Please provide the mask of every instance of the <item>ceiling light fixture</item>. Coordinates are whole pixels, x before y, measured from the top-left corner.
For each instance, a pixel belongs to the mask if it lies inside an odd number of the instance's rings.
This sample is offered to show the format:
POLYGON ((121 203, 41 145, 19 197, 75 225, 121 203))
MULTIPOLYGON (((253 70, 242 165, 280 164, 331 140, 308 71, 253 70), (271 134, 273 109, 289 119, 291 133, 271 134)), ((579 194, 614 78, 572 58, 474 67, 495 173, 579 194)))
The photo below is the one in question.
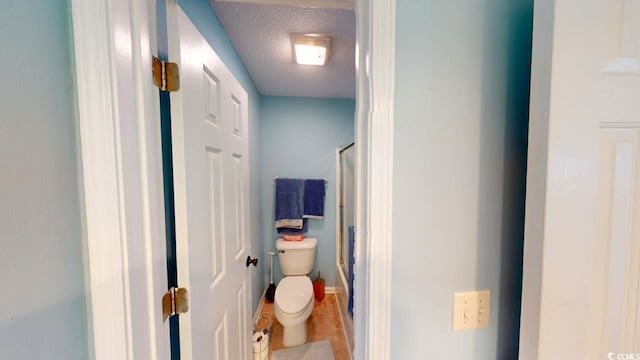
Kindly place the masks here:
POLYGON ((326 35, 312 34, 291 34, 294 56, 294 60, 297 64, 306 65, 323 66, 328 61, 331 43, 331 37, 326 35))

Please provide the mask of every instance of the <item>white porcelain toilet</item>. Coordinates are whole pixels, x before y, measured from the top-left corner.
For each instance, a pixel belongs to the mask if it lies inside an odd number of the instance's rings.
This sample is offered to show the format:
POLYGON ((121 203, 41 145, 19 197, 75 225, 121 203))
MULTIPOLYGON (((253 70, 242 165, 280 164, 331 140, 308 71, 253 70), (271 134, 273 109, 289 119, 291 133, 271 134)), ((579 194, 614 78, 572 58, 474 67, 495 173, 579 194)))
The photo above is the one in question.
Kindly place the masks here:
POLYGON ((314 298, 312 282, 307 275, 312 271, 314 263, 317 244, 317 238, 306 238, 301 241, 286 241, 278 238, 276 245, 281 271, 285 276, 277 285, 274 304, 274 311, 277 319, 284 327, 283 340, 283 345, 287 347, 300 345, 306 343, 307 331, 306 322, 312 312, 314 305, 314 298))

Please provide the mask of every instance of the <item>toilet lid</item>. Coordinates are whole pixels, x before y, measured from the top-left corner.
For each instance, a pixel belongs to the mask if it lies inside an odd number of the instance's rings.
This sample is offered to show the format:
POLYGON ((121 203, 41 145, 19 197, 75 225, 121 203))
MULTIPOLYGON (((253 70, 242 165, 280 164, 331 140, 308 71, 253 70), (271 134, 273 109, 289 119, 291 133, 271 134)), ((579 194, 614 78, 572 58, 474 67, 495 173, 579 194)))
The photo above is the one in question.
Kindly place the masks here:
POLYGON ((303 310, 309 303, 313 296, 313 287, 310 279, 306 276, 288 276, 280 281, 276 289, 275 302, 277 305, 284 313, 295 314, 303 310))

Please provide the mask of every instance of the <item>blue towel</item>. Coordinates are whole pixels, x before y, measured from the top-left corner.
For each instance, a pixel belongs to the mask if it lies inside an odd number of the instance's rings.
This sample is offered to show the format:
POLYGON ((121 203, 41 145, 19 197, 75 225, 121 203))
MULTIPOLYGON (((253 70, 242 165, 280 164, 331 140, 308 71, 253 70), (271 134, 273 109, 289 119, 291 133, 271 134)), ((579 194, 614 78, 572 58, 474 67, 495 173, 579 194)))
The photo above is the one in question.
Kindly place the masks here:
POLYGON ((304 206, 303 217, 313 219, 322 219, 324 214, 325 186, 325 179, 308 179, 304 181, 304 206))
POLYGON ((349 296, 347 309, 350 317, 353 318, 354 292, 354 271, 353 271, 355 259, 354 255, 355 237, 355 226, 349 226, 348 231, 348 254, 349 258, 348 262, 349 284, 349 296))
POLYGON ((278 234, 296 235, 301 234, 308 232, 308 223, 307 219, 303 219, 303 224, 301 229, 285 227, 278 228, 277 231, 278 234))
POLYGON ((304 180, 300 179, 292 179, 278 178, 276 181, 275 208, 275 229, 283 228, 302 229, 303 225, 304 199, 304 180))

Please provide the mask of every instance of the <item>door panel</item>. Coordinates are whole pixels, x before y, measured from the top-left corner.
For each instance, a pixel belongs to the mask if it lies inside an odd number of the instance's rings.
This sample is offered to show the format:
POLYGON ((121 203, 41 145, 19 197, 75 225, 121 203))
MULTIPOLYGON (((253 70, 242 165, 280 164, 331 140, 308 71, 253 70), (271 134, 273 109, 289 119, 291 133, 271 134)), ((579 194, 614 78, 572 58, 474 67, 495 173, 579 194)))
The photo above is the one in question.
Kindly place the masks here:
MULTIPOLYGON (((544 123, 532 123, 533 134, 529 144, 549 144, 545 147, 532 147, 529 151, 546 152, 546 193, 527 193, 527 199, 545 196, 544 219, 538 219, 527 213, 527 223, 543 226, 541 243, 542 259, 537 270, 541 273, 538 357, 531 357, 530 353, 521 353, 521 358, 558 359, 563 358, 606 359, 608 353, 640 353, 639 295, 640 271, 640 179, 638 175, 640 116, 640 0, 571 0, 560 2, 544 1, 536 2, 536 8, 554 10, 547 20, 538 17, 534 31, 534 69, 548 69, 548 73, 534 72, 532 94, 549 93, 549 99, 538 98, 532 102, 532 121, 548 120, 548 130, 543 134, 544 123), (540 28, 546 22, 552 26, 551 36, 548 28, 540 28)), ((525 267, 525 288, 536 285, 530 268, 525 267)), ((525 263, 535 264, 537 253, 525 253, 525 263)), ((541 176, 531 172, 529 179, 536 182, 541 176)), ((526 323, 528 335, 534 333, 526 323)), ((525 297, 524 304, 534 302, 525 297)))
POLYGON ((225 313, 222 318, 218 323, 215 329, 214 334, 214 359, 229 359, 228 344, 228 335, 227 314, 225 313))
POLYGON ((211 253, 211 274, 210 278, 211 284, 210 286, 213 291, 216 287, 225 276, 226 269, 225 252, 225 245, 223 233, 223 226, 225 219, 225 210, 223 200, 222 163, 221 149, 207 148, 209 164, 209 196, 211 244, 210 243, 211 253))
POLYGON ((600 129, 599 159, 598 164, 598 207, 594 256, 591 335, 593 341, 590 352, 596 357, 612 351, 631 353, 640 348, 637 338, 636 327, 640 325, 637 321, 638 290, 640 251, 638 234, 639 198, 637 173, 638 165, 638 129, 610 128, 600 129))
POLYGON ((238 260, 245 252, 246 243, 244 233, 244 227, 241 225, 245 222, 244 213, 244 182, 243 169, 244 165, 241 154, 233 154, 232 156, 233 188, 233 194, 235 207, 234 226, 235 231, 234 235, 235 243, 235 259, 238 260))
POLYGON ((171 94, 172 140, 175 187, 176 233, 179 284, 190 291, 190 312, 180 317, 181 359, 245 359, 249 356, 248 339, 250 332, 250 276, 244 262, 250 250, 248 219, 248 188, 247 95, 206 41, 178 6, 170 3, 167 9, 168 19, 169 59, 179 64, 182 89, 171 94))

